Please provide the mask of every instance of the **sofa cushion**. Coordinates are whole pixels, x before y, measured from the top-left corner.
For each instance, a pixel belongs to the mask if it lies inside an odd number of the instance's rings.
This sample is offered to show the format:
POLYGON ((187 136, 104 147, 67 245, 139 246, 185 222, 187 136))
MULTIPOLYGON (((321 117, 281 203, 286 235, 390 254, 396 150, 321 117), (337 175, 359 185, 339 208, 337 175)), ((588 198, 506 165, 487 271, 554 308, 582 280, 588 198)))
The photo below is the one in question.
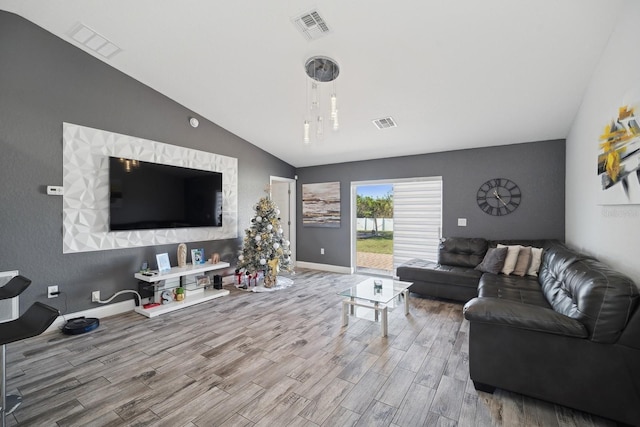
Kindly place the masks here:
POLYGON ((492 274, 484 274, 480 280, 478 288, 478 296, 501 299, 547 308, 552 308, 545 298, 537 279, 533 277, 526 277, 508 276, 492 274))
POLYGON ((542 248, 532 247, 531 250, 531 260, 528 269, 526 273, 528 275, 535 276, 537 277, 540 266, 541 265, 543 250, 542 248))
MULTIPOLYGON (((485 298, 477 297, 466 303, 463 309, 464 315, 468 321, 496 325, 502 327, 507 327, 579 338, 586 338, 587 334, 584 325, 577 321, 548 308, 522 304, 516 302, 500 300, 496 298, 485 298)), ((546 351, 553 351, 551 348, 546 351)))
POLYGON ((518 257, 519 252, 521 247, 520 245, 508 245, 498 244, 496 248, 507 248, 507 255, 503 267, 501 270, 502 274, 508 275, 512 273, 515 267, 518 257))
POLYGON ((439 246, 438 263, 444 265, 475 268, 482 261, 487 250, 488 244, 487 240, 480 238, 457 238, 447 238, 442 240, 439 246))
POLYGON ((612 343, 616 341, 636 306, 639 295, 638 289, 631 279, 622 274, 612 270, 600 262, 585 255, 576 254, 565 247, 557 246, 545 250, 539 276, 539 280, 546 298, 556 311, 583 323, 587 329, 591 340, 603 343, 612 343))
POLYGON ((517 276, 525 276, 531 262, 532 254, 532 247, 526 247, 522 246, 519 251, 517 261, 513 271, 513 274, 517 276))
POLYGON ((442 265, 432 262, 420 259, 411 259, 397 268, 396 274, 404 281, 413 281, 437 283, 471 287, 476 288, 482 272, 469 268, 446 265, 442 265))
POLYGON ((489 273, 498 274, 502 269, 504 265, 506 258, 508 254, 508 250, 505 246, 501 248, 489 248, 483 260, 475 269, 485 273, 489 273))

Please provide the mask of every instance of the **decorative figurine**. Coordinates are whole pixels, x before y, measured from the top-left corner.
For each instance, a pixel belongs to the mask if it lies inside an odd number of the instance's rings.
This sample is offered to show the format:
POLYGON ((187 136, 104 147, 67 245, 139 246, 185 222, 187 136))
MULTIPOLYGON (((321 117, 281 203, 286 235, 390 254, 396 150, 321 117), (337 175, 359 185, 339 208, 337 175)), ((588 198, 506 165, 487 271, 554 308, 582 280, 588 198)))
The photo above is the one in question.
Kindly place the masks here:
POLYGON ((177 259, 178 267, 185 267, 187 262, 187 248, 186 244, 182 243, 181 242, 178 246, 177 253, 177 259))

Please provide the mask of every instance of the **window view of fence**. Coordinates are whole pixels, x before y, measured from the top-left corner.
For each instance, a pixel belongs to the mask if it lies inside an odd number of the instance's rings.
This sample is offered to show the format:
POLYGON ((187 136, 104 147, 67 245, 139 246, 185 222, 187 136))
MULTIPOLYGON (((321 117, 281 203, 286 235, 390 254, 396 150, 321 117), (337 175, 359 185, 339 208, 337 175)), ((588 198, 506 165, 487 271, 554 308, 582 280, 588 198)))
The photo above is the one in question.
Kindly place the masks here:
POLYGON ((394 275, 396 267, 413 258, 417 258, 435 261, 442 228, 442 177, 436 176, 393 181, 383 184, 368 184, 356 185, 356 212, 357 216, 356 227, 357 232, 356 247, 356 271, 366 273, 394 275))
POLYGON ((393 198, 392 185, 358 186, 356 199, 357 217, 356 266, 358 271, 389 275, 393 275, 393 198))

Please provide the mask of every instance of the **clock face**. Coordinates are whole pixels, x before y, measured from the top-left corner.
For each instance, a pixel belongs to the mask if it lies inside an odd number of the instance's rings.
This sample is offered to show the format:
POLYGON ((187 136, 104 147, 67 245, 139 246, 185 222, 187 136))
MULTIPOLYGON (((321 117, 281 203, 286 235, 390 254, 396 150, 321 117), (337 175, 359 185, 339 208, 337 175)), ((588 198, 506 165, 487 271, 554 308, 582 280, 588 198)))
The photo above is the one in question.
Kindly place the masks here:
POLYGON ((517 184, 508 179, 502 178, 493 178, 481 185, 477 193, 477 202, 480 208, 486 213, 490 215, 499 216, 506 215, 514 211, 519 205, 521 201, 521 192, 517 184))

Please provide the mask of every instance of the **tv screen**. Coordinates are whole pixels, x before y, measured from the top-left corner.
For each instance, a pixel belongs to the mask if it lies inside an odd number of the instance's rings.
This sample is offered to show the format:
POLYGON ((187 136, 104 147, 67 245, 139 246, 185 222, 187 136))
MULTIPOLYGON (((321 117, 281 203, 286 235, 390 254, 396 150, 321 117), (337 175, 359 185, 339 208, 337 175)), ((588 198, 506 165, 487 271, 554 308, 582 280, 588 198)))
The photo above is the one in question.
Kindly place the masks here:
POLYGON ((222 173, 113 157, 109 157, 109 176, 110 196, 109 219, 110 231, 156 229, 196 227, 222 227, 222 173))

